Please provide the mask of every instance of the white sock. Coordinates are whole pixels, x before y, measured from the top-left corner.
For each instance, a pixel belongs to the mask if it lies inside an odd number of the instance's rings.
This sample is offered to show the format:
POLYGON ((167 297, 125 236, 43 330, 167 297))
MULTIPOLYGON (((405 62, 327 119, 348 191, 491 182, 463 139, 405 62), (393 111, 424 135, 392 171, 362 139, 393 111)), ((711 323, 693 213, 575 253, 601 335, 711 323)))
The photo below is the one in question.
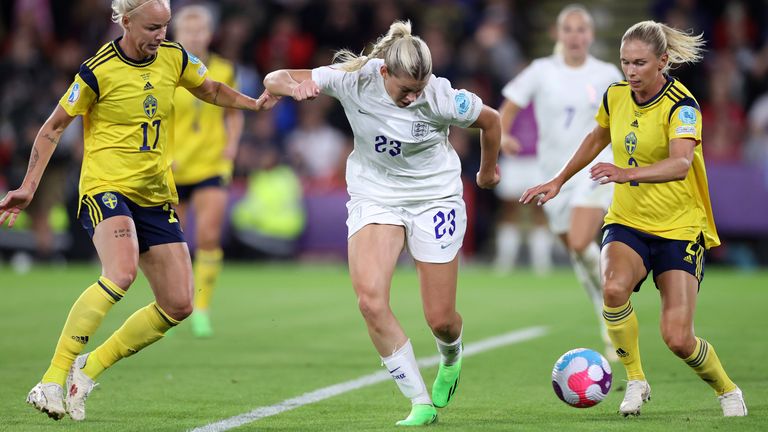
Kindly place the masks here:
POLYGON ((405 396, 411 400, 412 404, 431 404, 432 402, 427 390, 416 361, 410 339, 408 339, 404 345, 390 356, 386 358, 382 357, 382 361, 402 393, 405 396))
POLYGON ((455 364, 461 356, 463 349, 462 342, 463 326, 457 339, 449 344, 436 337, 435 338, 438 350, 441 355, 441 363, 447 366, 455 364))
POLYGON ((515 267, 520 247, 521 239, 519 230, 515 224, 505 223, 498 226, 496 234, 496 249, 495 268, 499 271, 508 271, 515 267))
POLYGON ((577 278, 587 293, 591 301, 601 327, 601 334, 603 339, 606 344, 610 343, 602 313, 603 311, 603 296, 600 273, 599 256, 600 258, 600 250, 596 243, 590 243, 588 247, 580 254, 571 252, 571 258, 577 278))
POLYGON ((530 232, 529 239, 529 245, 531 256, 532 265, 535 272, 539 274, 546 274, 552 269, 552 255, 553 237, 547 228, 537 227, 530 232))

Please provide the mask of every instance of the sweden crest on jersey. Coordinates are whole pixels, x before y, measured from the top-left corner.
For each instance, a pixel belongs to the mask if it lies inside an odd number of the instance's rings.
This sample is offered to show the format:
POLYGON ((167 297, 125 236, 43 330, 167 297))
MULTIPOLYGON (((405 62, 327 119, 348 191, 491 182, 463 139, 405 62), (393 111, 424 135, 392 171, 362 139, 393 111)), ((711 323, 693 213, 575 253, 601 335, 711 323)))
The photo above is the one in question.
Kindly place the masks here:
POLYGON ((110 192, 109 192, 102 194, 102 201, 104 205, 110 209, 115 209, 116 206, 118 201, 116 195, 110 192))
POLYGON ((143 103, 143 107, 144 111, 148 118, 152 118, 156 114, 158 107, 158 102, 156 98, 152 95, 148 95, 145 99, 143 103))
POLYGON ((634 132, 630 132, 630 133, 626 135, 624 142, 625 148, 629 155, 633 154, 636 149, 637 143, 637 138, 634 132))

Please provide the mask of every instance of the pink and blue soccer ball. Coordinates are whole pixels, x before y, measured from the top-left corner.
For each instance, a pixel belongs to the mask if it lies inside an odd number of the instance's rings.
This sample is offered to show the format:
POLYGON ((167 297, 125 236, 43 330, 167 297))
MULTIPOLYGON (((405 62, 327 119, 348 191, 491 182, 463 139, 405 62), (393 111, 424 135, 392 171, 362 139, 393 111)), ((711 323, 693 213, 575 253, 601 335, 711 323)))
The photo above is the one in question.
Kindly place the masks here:
POLYGON ((558 359, 552 371, 552 385, 557 396, 568 405, 579 408, 586 408, 596 405, 604 399, 610 390, 612 382, 612 371, 609 363, 602 355, 595 351, 583 348, 579 348, 567 352, 558 359))

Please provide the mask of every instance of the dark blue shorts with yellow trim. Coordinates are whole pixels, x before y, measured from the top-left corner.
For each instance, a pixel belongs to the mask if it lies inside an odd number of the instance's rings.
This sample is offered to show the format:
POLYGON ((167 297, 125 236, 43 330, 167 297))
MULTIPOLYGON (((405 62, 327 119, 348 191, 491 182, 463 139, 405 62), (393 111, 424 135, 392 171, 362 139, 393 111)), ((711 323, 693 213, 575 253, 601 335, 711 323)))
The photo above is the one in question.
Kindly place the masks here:
POLYGON ((637 292, 649 273, 653 271, 655 284, 656 277, 668 270, 683 270, 696 277, 700 285, 704 275, 704 251, 703 238, 701 234, 696 241, 674 240, 652 235, 621 224, 608 224, 603 229, 603 236, 602 247, 611 242, 621 242, 632 248, 642 259, 646 270, 646 275, 633 290, 637 292))
POLYGON ((148 207, 139 206, 118 192, 103 192, 92 196, 84 195, 81 199, 79 214, 79 221, 92 238, 97 225, 105 219, 116 216, 127 216, 133 219, 136 229, 139 248, 140 253, 148 251, 151 246, 170 243, 185 242, 182 230, 174 210, 170 204, 148 207))
POLYGON ((176 187, 178 196, 180 201, 188 201, 196 190, 208 187, 225 187, 227 183, 222 176, 214 176, 192 184, 183 185, 177 184, 176 187))

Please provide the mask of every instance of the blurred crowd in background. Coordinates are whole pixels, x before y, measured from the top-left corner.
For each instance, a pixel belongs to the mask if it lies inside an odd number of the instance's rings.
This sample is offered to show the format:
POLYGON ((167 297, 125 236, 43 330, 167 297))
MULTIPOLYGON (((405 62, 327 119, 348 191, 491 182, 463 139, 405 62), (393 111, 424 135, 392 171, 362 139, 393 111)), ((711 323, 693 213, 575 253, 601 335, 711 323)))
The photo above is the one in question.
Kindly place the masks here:
MULTIPOLYGON (((465 88, 479 95, 487 105, 500 106, 501 88, 534 58, 551 54, 551 31, 557 11, 568 2, 523 0, 321 0, 222 0, 206 2, 219 21, 212 49, 236 64, 241 91, 254 97, 262 92, 262 75, 279 68, 309 68, 329 64, 334 50, 345 47, 358 52, 385 32, 395 19, 409 19, 431 49, 435 74, 450 79, 455 88, 465 88)), ((704 62, 672 71, 698 98, 704 120, 703 139, 716 217, 725 244, 711 253, 713 261, 748 268, 768 264, 768 209, 768 158, 768 10, 762 1, 640 0, 641 12, 620 23, 653 19, 704 34, 708 50, 704 62)), ((352 136, 340 106, 330 98, 324 97, 300 105, 284 99, 273 111, 246 114, 246 126, 235 164, 231 216, 225 229, 225 250, 228 258, 278 257, 283 258, 343 257, 346 251, 344 162, 352 147, 352 136), (253 197, 257 202, 237 207, 253 193, 270 189, 264 174, 277 171, 299 179, 298 196, 253 197), (288 198, 300 200, 302 215, 290 230, 279 226, 280 209, 288 198), (258 239, 278 237, 279 245, 258 239)), ((25 173, 33 139, 83 62, 105 43, 123 34, 111 20, 110 0, 4 0, 0 6, 0 193, 18 186, 25 173)), ((82 147, 82 127, 74 122, 62 137, 31 208, 17 230, 0 229, 0 260, 34 260, 60 262, 91 258, 95 251, 77 221, 77 184, 82 147)), ((463 252, 469 260, 492 261, 494 234, 499 208, 495 194, 473 186, 479 158, 479 140, 471 131, 454 129, 450 138, 463 163, 470 223, 463 252)), ((595 14, 598 57, 618 64, 618 38, 626 27, 618 28, 607 1, 582 1, 595 14)), ((535 127, 531 116, 521 116, 515 128, 535 142, 535 127)), ((171 0, 173 10, 198 1, 171 0)), ((283 174, 270 181, 287 182, 283 174)))

